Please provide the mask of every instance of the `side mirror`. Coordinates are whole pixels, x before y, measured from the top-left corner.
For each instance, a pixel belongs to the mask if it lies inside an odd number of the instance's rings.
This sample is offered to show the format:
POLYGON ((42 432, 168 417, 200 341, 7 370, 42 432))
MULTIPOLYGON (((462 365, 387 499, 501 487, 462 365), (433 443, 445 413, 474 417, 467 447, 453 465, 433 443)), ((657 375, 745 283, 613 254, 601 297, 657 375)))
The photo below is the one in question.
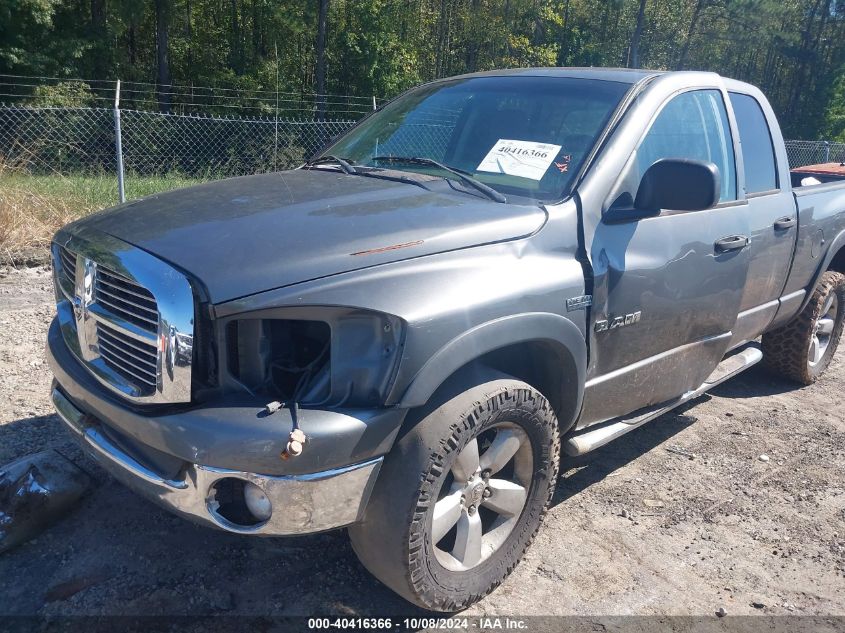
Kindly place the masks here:
POLYGON ((634 204, 635 209, 643 211, 654 211, 662 209, 693 211, 711 208, 718 203, 720 195, 720 176, 718 167, 714 163, 685 159, 661 159, 648 168, 642 178, 634 204))

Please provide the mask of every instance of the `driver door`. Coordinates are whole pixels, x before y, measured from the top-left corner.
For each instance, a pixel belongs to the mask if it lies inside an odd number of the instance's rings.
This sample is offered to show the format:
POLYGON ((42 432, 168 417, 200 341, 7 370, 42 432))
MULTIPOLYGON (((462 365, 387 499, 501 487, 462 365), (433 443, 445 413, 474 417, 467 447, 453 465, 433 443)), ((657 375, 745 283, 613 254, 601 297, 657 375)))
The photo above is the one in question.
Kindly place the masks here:
POLYGON ((742 246, 749 229, 745 201, 737 201, 737 182, 733 140, 724 99, 720 90, 695 90, 676 95, 664 104, 626 167, 612 194, 613 204, 632 205, 642 174, 661 158, 685 158, 713 162, 719 169, 721 184, 720 201, 716 207, 700 211, 683 212, 664 209, 658 215, 634 221, 612 222, 603 219, 596 229, 589 255, 594 275, 593 302, 590 327, 590 362, 579 428, 619 417, 653 405, 660 405, 700 386, 727 352, 739 311, 749 266, 748 249, 742 246))

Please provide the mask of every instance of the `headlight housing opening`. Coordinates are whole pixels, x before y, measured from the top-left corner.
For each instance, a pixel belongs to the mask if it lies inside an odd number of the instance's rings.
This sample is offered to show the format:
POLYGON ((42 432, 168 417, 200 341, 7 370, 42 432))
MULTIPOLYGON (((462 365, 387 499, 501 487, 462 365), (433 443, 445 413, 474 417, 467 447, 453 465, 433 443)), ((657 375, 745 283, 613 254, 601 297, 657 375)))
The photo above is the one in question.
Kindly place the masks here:
POLYGON ((233 319, 227 322, 224 329, 226 357, 226 381, 231 389, 247 390, 250 394, 306 405, 361 407, 375 405, 384 401, 396 371, 401 351, 403 330, 401 320, 393 316, 353 309, 325 308, 316 313, 297 308, 290 310, 233 319))

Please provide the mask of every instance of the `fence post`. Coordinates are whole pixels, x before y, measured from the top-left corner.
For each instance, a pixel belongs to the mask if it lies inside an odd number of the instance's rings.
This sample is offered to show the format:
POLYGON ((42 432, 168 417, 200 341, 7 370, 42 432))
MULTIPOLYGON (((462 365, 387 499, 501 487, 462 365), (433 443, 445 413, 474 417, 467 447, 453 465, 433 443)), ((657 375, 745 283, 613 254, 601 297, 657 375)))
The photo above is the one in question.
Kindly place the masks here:
POLYGON ((116 153, 118 187, 119 199, 120 203, 125 203, 124 175, 124 168, 122 152, 122 144, 121 121, 119 105, 120 95, 120 80, 118 79, 116 84, 116 88, 114 104, 115 143, 116 153))
POLYGON ((372 98, 373 111, 376 111, 377 109, 377 103, 375 95, 373 95, 372 98))
POLYGON ((278 143, 279 135, 278 136, 279 126, 279 66, 277 42, 274 39, 275 67, 275 103, 274 126, 274 145, 273 160, 274 164, 273 171, 278 171, 278 163, 277 159, 278 153, 278 143))
POLYGON ((825 157, 823 162, 826 163, 830 162, 830 142, 828 141, 824 141, 824 149, 825 157))

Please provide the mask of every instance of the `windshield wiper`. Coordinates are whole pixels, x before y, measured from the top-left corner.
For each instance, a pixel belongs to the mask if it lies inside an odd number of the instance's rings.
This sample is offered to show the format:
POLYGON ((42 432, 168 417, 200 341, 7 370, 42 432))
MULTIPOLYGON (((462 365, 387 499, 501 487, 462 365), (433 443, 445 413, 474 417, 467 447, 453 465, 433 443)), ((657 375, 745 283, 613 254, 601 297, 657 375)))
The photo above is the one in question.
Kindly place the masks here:
POLYGON ((354 175, 358 173, 356 169, 351 165, 349 161, 339 157, 331 155, 323 155, 306 163, 306 167, 310 167, 322 164, 337 164, 343 172, 349 175, 354 175))
POLYGON ((435 160, 423 157, 380 156, 376 156, 370 160, 375 161, 410 164, 429 165, 450 173, 454 175, 463 182, 495 201, 502 203, 506 202, 505 196, 494 189, 474 178, 461 170, 445 165, 435 160))

